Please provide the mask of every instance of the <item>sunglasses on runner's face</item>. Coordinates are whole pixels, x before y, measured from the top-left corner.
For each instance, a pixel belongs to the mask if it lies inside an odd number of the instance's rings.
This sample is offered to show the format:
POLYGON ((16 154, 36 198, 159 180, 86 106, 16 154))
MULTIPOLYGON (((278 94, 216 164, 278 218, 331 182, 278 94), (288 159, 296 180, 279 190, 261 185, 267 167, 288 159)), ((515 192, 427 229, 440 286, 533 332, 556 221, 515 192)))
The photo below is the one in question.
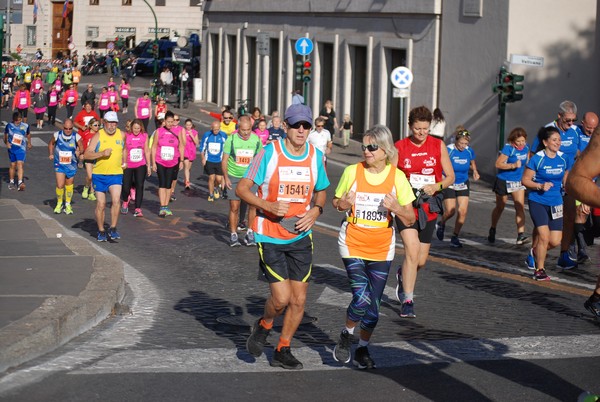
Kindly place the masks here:
POLYGON ((575 119, 564 119, 562 120, 566 123, 573 123, 577 122, 577 118, 573 118, 575 119))
POLYGON ((231 120, 234 118, 232 117, 223 117, 223 120, 231 120))
POLYGON ((362 150, 363 152, 367 150, 370 152, 374 152, 378 150, 379 149, 379 145, 375 144, 370 144, 368 145, 361 145, 362 150))
POLYGON ((294 124, 290 124, 289 127, 293 129, 298 129, 301 127, 306 130, 310 129, 312 126, 311 122, 301 121, 294 124))

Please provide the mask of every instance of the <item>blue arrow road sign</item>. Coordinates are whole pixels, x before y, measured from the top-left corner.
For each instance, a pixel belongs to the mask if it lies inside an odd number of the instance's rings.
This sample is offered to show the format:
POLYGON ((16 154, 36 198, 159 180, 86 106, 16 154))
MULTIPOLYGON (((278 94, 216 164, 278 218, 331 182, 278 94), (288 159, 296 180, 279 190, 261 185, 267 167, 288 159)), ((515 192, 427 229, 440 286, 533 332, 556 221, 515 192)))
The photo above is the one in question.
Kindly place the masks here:
POLYGON ((308 38, 301 38, 296 41, 295 45, 295 49, 298 54, 304 56, 308 55, 313 51, 314 47, 312 40, 308 38))

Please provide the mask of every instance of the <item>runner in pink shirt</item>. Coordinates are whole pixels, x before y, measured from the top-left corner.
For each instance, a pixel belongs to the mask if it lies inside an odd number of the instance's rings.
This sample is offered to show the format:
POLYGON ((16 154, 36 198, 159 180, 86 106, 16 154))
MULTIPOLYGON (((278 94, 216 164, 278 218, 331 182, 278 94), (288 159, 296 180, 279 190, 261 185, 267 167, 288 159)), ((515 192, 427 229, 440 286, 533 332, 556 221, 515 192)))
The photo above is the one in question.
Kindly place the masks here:
POLYGON ((184 127, 186 138, 186 145, 184 155, 184 171, 185 189, 190 189, 190 173, 192 166, 193 162, 196 158, 196 152, 199 142, 198 133, 191 119, 187 119, 185 122, 185 127, 184 127))
POLYGON ((128 110, 128 102, 129 96, 130 86, 127 80, 128 79, 123 78, 120 87, 120 91, 119 91, 122 103, 123 110, 121 111, 125 114, 128 110))
POLYGON ((131 123, 131 132, 127 132, 125 137, 126 167, 124 170, 121 197, 122 204, 120 212, 127 215, 129 209, 128 205, 131 200, 130 195, 130 190, 134 189, 136 191, 134 217, 143 217, 141 206, 143 198, 145 178, 151 175, 151 168, 150 151, 147 133, 143 131, 143 124, 138 118, 131 123))
POLYGON ((100 96, 98 104, 99 114, 100 118, 102 119, 105 113, 109 111, 111 106, 110 102, 110 98, 107 87, 103 87, 100 96))
POLYGON ((270 134, 267 128, 267 124, 265 120, 261 119, 258 123, 257 127, 254 131, 254 132, 261 140, 263 146, 265 146, 267 143, 270 134))

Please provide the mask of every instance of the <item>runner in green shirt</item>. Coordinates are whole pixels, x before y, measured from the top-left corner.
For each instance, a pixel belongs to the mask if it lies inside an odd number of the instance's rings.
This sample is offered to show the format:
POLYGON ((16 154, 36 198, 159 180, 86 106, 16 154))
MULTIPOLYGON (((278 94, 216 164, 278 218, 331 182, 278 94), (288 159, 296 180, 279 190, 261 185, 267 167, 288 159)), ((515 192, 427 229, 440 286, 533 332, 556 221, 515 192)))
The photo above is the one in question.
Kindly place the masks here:
MULTIPOLYGON (((252 126, 249 116, 241 116, 239 122, 238 131, 227 138, 227 140, 224 145, 222 167, 225 185, 227 189, 233 190, 229 198, 230 205, 229 220, 229 225, 231 233, 230 238, 230 247, 241 246, 238 238, 237 229, 239 218, 240 204, 240 200, 235 194, 235 188, 243 176, 255 156, 262 148, 262 144, 260 138, 250 130, 252 126)), ((251 246, 255 245, 254 234, 252 230, 248 229, 246 236, 244 240, 247 246, 251 246)), ((249 218, 248 222, 252 222, 256 213, 255 207, 250 206, 248 214, 249 218)))

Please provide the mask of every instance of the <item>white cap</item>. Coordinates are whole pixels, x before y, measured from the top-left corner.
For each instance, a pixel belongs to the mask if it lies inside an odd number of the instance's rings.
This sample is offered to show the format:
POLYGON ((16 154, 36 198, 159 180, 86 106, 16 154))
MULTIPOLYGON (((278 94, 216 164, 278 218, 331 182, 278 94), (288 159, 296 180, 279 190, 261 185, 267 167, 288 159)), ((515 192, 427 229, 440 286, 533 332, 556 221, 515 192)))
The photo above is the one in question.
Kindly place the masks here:
POLYGON ((103 118, 108 122, 118 122, 118 116, 116 112, 112 111, 107 111, 109 112, 106 112, 103 118))

